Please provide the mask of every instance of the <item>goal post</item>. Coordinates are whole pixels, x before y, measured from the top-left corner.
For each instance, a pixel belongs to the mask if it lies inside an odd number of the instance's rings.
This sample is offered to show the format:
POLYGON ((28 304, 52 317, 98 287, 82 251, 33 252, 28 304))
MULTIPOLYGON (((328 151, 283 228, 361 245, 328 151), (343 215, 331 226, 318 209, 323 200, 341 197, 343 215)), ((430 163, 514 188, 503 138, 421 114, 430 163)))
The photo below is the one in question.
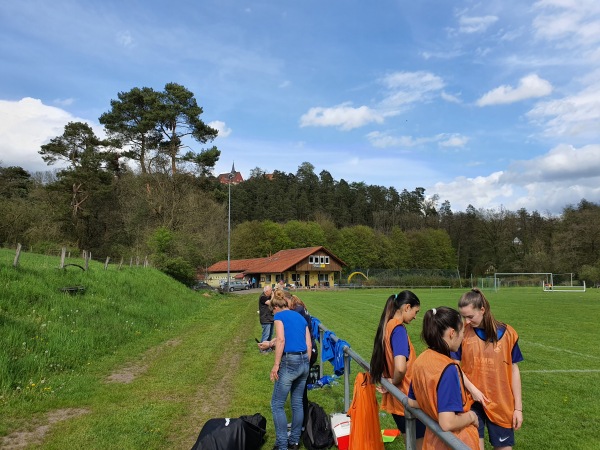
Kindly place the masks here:
POLYGON ((527 286, 531 287, 540 286, 553 285, 553 273, 541 273, 494 273, 494 289, 497 293, 501 286, 507 287, 511 286, 522 287, 527 286))
POLYGON ((502 287, 530 287, 541 286, 544 292, 586 292, 586 287, 585 282, 574 284, 573 279, 573 273, 560 274, 546 273, 540 273, 494 273, 494 289, 496 292, 502 287))

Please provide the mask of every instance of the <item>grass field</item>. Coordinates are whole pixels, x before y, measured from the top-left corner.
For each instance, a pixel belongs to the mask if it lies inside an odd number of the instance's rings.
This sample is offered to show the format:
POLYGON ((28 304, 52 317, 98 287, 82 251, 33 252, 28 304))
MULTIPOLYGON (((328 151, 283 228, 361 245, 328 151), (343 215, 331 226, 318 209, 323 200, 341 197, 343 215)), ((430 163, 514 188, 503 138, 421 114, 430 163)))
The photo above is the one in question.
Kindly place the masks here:
MULTIPOLYGON (((272 355, 260 355, 253 340, 261 332, 256 313, 258 292, 247 295, 206 295, 190 290, 152 269, 103 270, 102 264, 91 264, 89 272, 57 270, 57 260, 35 255, 23 254, 21 268, 12 268, 12 252, 0 250, 0 449, 17 441, 32 448, 55 449, 190 449, 203 423, 210 417, 232 417, 260 412, 268 419, 266 450, 275 443, 270 408, 272 355), (85 284, 85 295, 71 296, 60 293, 60 286, 85 284)), ((497 292, 486 291, 496 317, 511 324, 518 331, 525 360, 520 364, 524 395, 524 426, 517 434, 518 449, 596 449, 600 440, 600 356, 598 322, 600 315, 600 289, 581 293, 543 292, 539 289, 508 289, 497 292)), ((374 332, 389 290, 299 291, 309 310, 365 359, 369 361, 374 332)), ((455 306, 462 290, 415 290, 424 309, 444 305, 455 306)), ((343 411, 343 385, 336 386, 308 392, 310 397, 330 412, 343 411)), ((424 349, 419 337, 421 322, 419 317, 407 328, 418 353, 424 349)), ((404 448, 400 440, 385 446, 388 450, 404 448)), ((393 427, 390 416, 381 417, 383 427, 393 427)), ((353 363, 351 381, 360 368, 353 363)), ((332 373, 331 365, 325 364, 326 373, 332 373)))
MULTIPOLYGON (((597 344, 600 334, 597 323, 600 316, 600 290, 589 290, 584 293, 543 292, 540 288, 513 288, 486 292, 496 318, 512 325, 520 335, 519 343, 525 359, 520 365, 523 387, 524 427, 516 433, 518 447, 529 449, 594 449, 600 446, 600 350, 597 344)), ((371 353, 373 335, 388 291, 364 290, 325 294, 309 292, 302 295, 312 313, 339 336, 349 342, 354 350, 368 360, 371 353)), ((442 305, 455 306, 463 290, 417 290, 413 290, 420 298, 423 310, 442 305)), ((422 320, 418 318, 407 328, 417 351, 425 349, 419 337, 422 320)))

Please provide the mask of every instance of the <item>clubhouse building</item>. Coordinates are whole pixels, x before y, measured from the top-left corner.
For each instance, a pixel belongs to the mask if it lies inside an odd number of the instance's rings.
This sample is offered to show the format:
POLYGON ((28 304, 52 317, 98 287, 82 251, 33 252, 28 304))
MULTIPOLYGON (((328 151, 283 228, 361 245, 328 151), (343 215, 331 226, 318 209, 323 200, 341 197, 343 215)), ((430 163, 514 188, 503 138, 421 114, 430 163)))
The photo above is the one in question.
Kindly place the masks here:
MULTIPOLYGON (((251 283, 254 279, 256 287, 263 287, 268 284, 274 285, 281 280, 289 286, 297 288, 331 287, 337 280, 341 279, 341 271, 346 264, 323 246, 296 249, 282 250, 269 257, 233 260, 229 260, 229 272, 232 280, 241 280, 251 283)), ((227 281, 227 260, 216 262, 208 268, 204 281, 215 287, 227 281)))

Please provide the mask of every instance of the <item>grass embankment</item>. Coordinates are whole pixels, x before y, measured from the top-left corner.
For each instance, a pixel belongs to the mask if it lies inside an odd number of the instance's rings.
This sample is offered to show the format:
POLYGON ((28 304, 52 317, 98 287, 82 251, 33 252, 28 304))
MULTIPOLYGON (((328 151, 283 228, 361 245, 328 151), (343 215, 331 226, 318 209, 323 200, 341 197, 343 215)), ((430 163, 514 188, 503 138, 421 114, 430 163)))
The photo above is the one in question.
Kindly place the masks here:
MULTIPOLYGON (((71 266, 64 270, 58 270, 59 259, 22 253, 19 268, 12 267, 13 252, 0 249, 0 436, 11 437, 10 444, 43 441, 43 448, 190 448, 204 420, 225 414, 231 406, 235 385, 234 378, 246 350, 255 351, 253 344, 240 340, 252 327, 259 328, 255 310, 256 298, 194 292, 153 269, 108 267, 92 262, 87 272, 71 266), (60 291, 66 286, 85 286, 85 294, 72 296, 60 291), (46 436, 40 436, 47 422, 55 422, 46 436)), ((239 414, 248 414, 248 410, 242 405, 239 414)))
MULTIPOLYGON (((224 295, 195 293, 153 269, 109 267, 105 272, 102 264, 92 264, 86 273, 70 266, 66 271, 57 270, 58 260, 29 254, 23 255, 19 269, 12 268, 13 253, 0 249, 0 385, 0 436, 15 436, 15 431, 32 433, 18 435, 21 440, 43 449, 97 448, 142 449, 190 449, 203 423, 210 417, 232 417, 259 412, 268 418, 267 448, 273 447, 274 435, 269 405, 272 385, 268 378, 273 356, 258 354, 253 338, 261 335, 256 313, 257 295, 224 295), (73 285, 86 286, 85 294, 77 297, 60 293, 59 288, 73 285), (50 423, 46 435, 38 430, 50 423)), ((496 316, 517 328, 525 361, 520 366, 523 380, 525 425, 516 435, 519 449, 569 448, 592 449, 600 442, 600 382, 600 349, 593 344, 598 340, 597 318, 600 314, 597 290, 580 293, 543 293, 539 290, 508 290, 487 294, 496 316)), ((313 314, 368 361, 374 332, 389 290, 299 292, 313 314)), ((309 397, 330 412, 343 411, 343 384, 309 392, 309 397)), ((423 310, 444 304, 454 306, 462 290, 415 290, 421 299, 423 310)), ((407 328, 418 352, 424 349, 419 337, 422 321, 420 316, 407 328)), ((400 440, 385 446, 388 450, 404 448, 400 440)), ((382 427, 394 427, 390 416, 382 417, 382 427)), ((359 369, 353 363, 351 381, 359 369)), ((331 365, 325 363, 326 373, 331 373, 331 365)))

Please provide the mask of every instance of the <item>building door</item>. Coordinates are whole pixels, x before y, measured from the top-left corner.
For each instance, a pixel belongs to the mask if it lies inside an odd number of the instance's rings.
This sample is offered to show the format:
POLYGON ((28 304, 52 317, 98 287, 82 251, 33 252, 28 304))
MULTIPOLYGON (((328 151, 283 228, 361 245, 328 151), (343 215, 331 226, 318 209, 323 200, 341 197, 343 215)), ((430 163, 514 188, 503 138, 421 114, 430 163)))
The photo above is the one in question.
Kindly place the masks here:
POLYGON ((310 276, 309 272, 305 272, 304 279, 304 287, 310 287, 310 276))

